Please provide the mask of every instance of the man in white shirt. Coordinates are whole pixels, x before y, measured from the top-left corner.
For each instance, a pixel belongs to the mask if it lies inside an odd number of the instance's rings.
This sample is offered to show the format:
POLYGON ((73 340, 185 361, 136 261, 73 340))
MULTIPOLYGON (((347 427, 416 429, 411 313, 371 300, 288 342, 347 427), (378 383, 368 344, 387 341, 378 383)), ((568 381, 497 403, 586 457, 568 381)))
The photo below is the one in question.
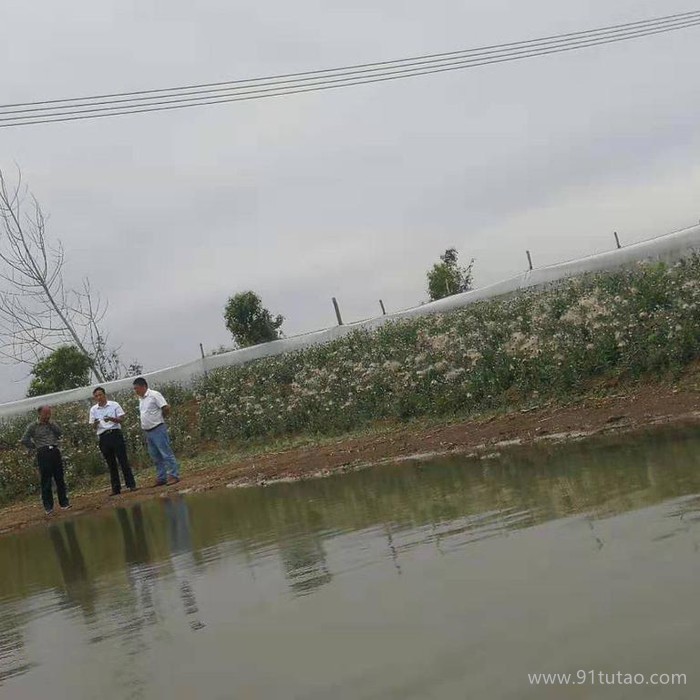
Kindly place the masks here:
POLYGON ((163 396, 160 392, 150 389, 146 381, 142 376, 133 381, 133 388, 139 399, 141 426, 144 432, 149 453, 156 467, 156 479, 155 486, 179 483, 179 466, 173 453, 165 420, 169 416, 170 408, 163 396))
POLYGON ((137 489, 133 473, 129 463, 121 426, 125 413, 122 408, 117 402, 107 400, 106 393, 102 387, 97 387, 93 392, 93 396, 96 402, 90 409, 89 422, 95 429, 98 437, 100 450, 109 468, 112 491, 111 496, 118 496, 121 492, 121 483, 117 463, 121 468, 126 488, 133 492, 137 489))

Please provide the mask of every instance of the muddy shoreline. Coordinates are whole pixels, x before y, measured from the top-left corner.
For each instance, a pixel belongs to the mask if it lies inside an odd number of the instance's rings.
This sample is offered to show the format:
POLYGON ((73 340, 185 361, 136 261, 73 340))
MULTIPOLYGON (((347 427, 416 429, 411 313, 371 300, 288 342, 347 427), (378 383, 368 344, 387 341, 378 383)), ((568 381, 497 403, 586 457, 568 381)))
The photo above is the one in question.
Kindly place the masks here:
POLYGON ((27 527, 173 494, 200 492, 218 488, 263 485, 277 482, 319 477, 385 463, 440 455, 473 453, 483 457, 492 457, 500 450, 546 443, 550 444, 597 435, 623 433, 652 429, 656 426, 700 427, 700 375, 694 372, 674 385, 649 382, 639 384, 624 391, 603 396, 591 395, 569 405, 532 406, 502 414, 457 421, 446 420, 440 424, 421 422, 391 426, 382 432, 344 438, 311 446, 298 447, 259 454, 235 455, 221 459, 219 464, 191 469, 183 459, 183 478, 178 485, 156 488, 148 486, 154 480, 151 470, 138 473, 141 489, 110 499, 107 477, 90 488, 72 493, 72 511, 58 513, 48 520, 37 498, 0 508, 0 534, 16 532, 27 527))

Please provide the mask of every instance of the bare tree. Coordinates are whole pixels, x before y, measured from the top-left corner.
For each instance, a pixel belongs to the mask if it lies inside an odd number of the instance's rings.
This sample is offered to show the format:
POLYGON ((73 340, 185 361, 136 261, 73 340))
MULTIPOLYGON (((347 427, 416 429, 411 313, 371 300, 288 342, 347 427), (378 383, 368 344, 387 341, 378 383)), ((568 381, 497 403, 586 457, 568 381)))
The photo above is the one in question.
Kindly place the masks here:
POLYGON ((37 200, 22 183, 19 168, 15 185, 11 185, 0 169, 0 359, 11 362, 33 364, 61 344, 73 344, 91 360, 91 369, 99 382, 120 376, 117 351, 108 349, 107 338, 101 326, 108 306, 93 291, 88 280, 84 279, 82 289, 67 288, 64 282, 65 253, 60 241, 50 246, 47 235, 45 217, 37 200))

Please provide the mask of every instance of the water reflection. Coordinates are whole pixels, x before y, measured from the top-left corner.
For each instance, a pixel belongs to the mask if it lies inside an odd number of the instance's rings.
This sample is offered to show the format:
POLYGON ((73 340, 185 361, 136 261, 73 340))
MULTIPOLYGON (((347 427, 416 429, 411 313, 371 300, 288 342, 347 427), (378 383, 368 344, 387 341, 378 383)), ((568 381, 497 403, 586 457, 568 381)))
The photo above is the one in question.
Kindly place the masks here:
POLYGON ((308 535, 283 536, 278 543, 279 552, 290 589, 299 594, 306 594, 330 582, 332 578, 327 562, 322 538, 316 532, 308 535))
POLYGON ((95 587, 91 578, 88 573, 83 554, 76 532, 76 526, 74 521, 68 520, 62 524, 49 526, 48 531, 49 537, 53 546, 56 559, 61 572, 64 590, 70 606, 79 605, 87 621, 92 621, 95 617, 95 606, 96 598, 95 587))
MULTIPOLYGON (((43 661, 28 640, 40 632, 43 616, 60 613, 75 622, 70 612, 79 609, 89 645, 97 649, 109 648, 118 660, 104 675, 123 697, 142 694, 149 681, 148 655, 186 633, 191 640, 204 638, 216 627, 221 609, 209 617, 201 585, 223 567, 233 605, 226 606, 225 615, 234 616, 248 604, 264 610, 271 600, 309 598, 321 591, 334 591, 348 577, 377 564, 398 584, 410 577, 416 551, 428 551, 447 563, 451 555, 557 519, 576 516, 571 525, 588 555, 606 557, 611 535, 600 523, 608 515, 629 512, 700 491, 700 440, 695 433, 657 433, 647 440, 616 440, 513 452, 495 460, 440 459, 430 464, 404 464, 314 481, 208 494, 192 498, 172 496, 128 508, 116 508, 98 518, 78 518, 13 537, 0 538, 0 602, 0 684, 11 684, 43 661), (41 597, 59 591, 58 611, 41 597)), ((676 526, 649 537, 653 542, 686 537, 696 553, 699 549, 700 499, 692 497, 675 504, 676 526)))
POLYGON ((377 528, 384 533, 385 551, 399 572, 402 552, 419 542, 428 542, 445 554, 457 539, 462 544, 494 536, 507 536, 512 530, 583 512, 592 541, 598 549, 606 544, 595 528, 598 517, 639 507, 700 490, 700 442, 693 435, 658 435, 649 443, 620 441, 601 445, 589 444, 516 452, 497 461, 442 459, 428 465, 407 464, 300 483, 203 495, 196 498, 172 497, 129 508, 115 508, 112 513, 91 521, 79 519, 51 525, 47 530, 0 538, 0 563, 7 574, 0 578, 0 598, 21 598, 31 591, 58 588, 89 617, 95 610, 95 580, 121 571, 132 590, 143 580, 158 579, 171 570, 186 585, 233 545, 253 566, 259 549, 276 548, 291 591, 303 591, 332 583, 333 572, 328 560, 327 543, 342 533, 377 528), (48 560, 44 553, 47 542, 54 553, 48 560))
MULTIPOLYGON (((397 549, 394 543, 390 523, 384 523, 383 528, 385 535, 388 548, 392 562, 398 574, 402 574, 402 570, 399 561, 397 549)), ((440 546, 440 537, 436 530, 435 526, 433 525, 434 538, 433 539, 437 550, 442 554, 444 554, 440 546)))
POLYGON ((168 530, 170 545, 170 559, 174 574, 178 582, 180 597, 190 628, 195 631, 207 626, 198 618, 199 609, 194 589, 191 582, 191 575, 199 568, 193 552, 189 507, 187 501, 181 496, 162 499, 168 525, 168 530))
POLYGON ((148 563, 151 559, 146 536, 142 506, 138 504, 129 509, 119 507, 115 509, 115 514, 119 523, 124 547, 124 557, 127 565, 137 565, 148 563))
POLYGON ((137 639, 138 633, 143 627, 156 624, 157 618, 153 589, 158 576, 157 572, 150 565, 153 560, 149 547, 142 506, 138 504, 130 508, 115 508, 115 515, 119 524, 123 545, 126 578, 129 589, 129 602, 127 618, 120 626, 121 630, 134 635, 135 653, 143 643, 141 638, 137 639))
POLYGON ((0 687, 5 680, 24 674, 37 664, 27 659, 23 629, 25 621, 22 613, 10 609, 0 614, 0 663, 0 687))
POLYGON ((700 526, 700 496, 693 496, 679 501, 676 506, 669 515, 669 517, 675 519, 677 523, 676 527, 671 531, 656 537, 654 541, 659 541, 679 536, 685 536, 690 540, 693 550, 696 554, 700 552, 700 533, 697 532, 697 527, 700 526))

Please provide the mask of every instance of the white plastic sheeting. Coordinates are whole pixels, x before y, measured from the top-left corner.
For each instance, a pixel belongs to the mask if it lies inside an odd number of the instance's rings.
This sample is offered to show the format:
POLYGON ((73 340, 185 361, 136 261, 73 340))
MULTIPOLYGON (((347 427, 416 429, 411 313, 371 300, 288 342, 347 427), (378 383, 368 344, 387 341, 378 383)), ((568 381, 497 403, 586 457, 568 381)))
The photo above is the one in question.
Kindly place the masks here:
MULTIPOLYGON (((144 374, 149 383, 154 386, 172 383, 188 385, 207 371, 246 363, 253 360, 294 351, 338 339, 358 329, 373 330, 388 322, 433 313, 446 312, 478 301, 508 294, 524 289, 545 286, 563 279, 585 273, 613 269, 643 260, 660 260, 671 263, 700 250, 700 225, 689 228, 615 250, 532 270, 494 284, 399 312, 356 323, 333 327, 325 330, 300 335, 204 358, 187 363, 144 374)), ((0 404, 0 419, 26 413, 46 404, 54 405, 90 399, 93 387, 91 386, 0 404)), ((131 390, 133 378, 126 378, 103 384, 108 393, 131 390)))

